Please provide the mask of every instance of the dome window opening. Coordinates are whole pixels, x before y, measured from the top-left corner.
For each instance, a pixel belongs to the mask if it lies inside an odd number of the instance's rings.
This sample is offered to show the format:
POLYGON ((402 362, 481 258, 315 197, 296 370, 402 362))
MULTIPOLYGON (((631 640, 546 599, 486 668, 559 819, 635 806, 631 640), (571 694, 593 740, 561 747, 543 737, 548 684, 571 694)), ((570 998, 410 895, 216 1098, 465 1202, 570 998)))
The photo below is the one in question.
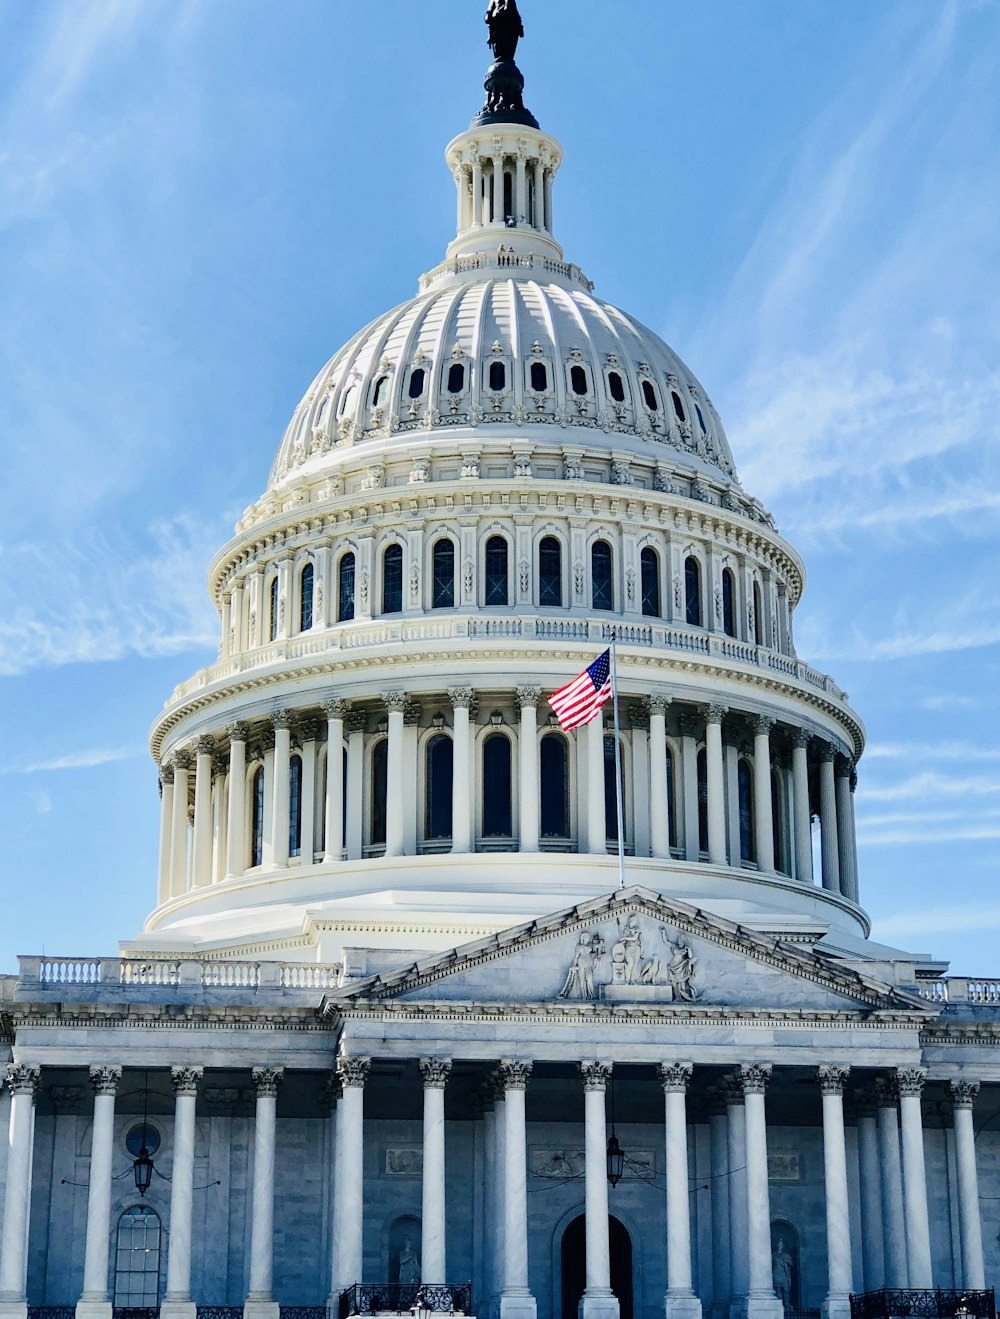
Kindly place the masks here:
POLYGON ((614 606, 613 597, 613 574, 611 546, 605 541, 599 540, 593 544, 591 554, 592 592, 592 607, 596 610, 612 610, 614 606))
POLYGON ((539 605, 545 607, 562 607, 562 588, 561 545, 555 537, 548 536, 542 539, 539 548, 539 605))
POLYGON ((531 364, 530 373, 531 388, 536 392, 543 392, 547 390, 548 386, 548 379, 547 368, 544 363, 535 361, 531 364))
POLYGON ((268 631, 269 640, 273 642, 277 639, 279 620, 279 581, 277 575, 271 579, 269 591, 269 608, 268 631))
POLYGON ((672 850, 678 846, 676 814, 675 781, 675 762, 674 753, 668 745, 666 751, 666 804, 668 827, 668 840, 669 846, 672 850))
POLYGON ((453 799, 453 744, 451 738, 442 733, 431 738, 426 753, 426 785, 425 840, 430 841, 450 840, 453 835, 452 805, 453 799))
POLYGON ((299 591, 299 632, 307 632, 312 628, 314 620, 314 581, 315 571, 312 563, 307 563, 303 568, 300 576, 299 591))
POLYGON ((502 392, 506 386, 506 365, 502 362, 494 361, 490 364, 488 380, 490 390, 497 393, 502 392))
POLYGON ((732 638, 736 637, 735 581, 732 570, 725 568, 722 574, 722 607, 723 627, 724 633, 732 638))
POLYGON ((373 848, 382 848, 386 845, 388 766, 388 738, 382 738, 373 748, 371 764, 371 784, 370 843, 373 848))
POLYGON ((585 396, 588 392, 588 384, 586 371, 581 365, 575 365, 571 368, 570 377, 572 390, 578 396, 585 396))
POLYGON ((408 395, 411 400, 417 400, 423 395, 425 384, 425 372, 423 368, 416 368, 411 372, 408 390, 408 395))
POLYGON ((340 418, 352 415, 356 406, 357 400, 357 386, 353 383, 345 392, 341 399, 340 408, 340 418))
POLYGON ((702 627, 701 589, 701 569, 698 560, 693 556, 688 556, 685 562, 685 617, 687 625, 693 627, 702 627))
POLYGON ((353 620, 355 616, 355 589, 356 567, 355 555, 351 552, 347 552, 341 558, 339 564, 338 597, 338 622, 345 622, 353 620))
POLYGON ((700 856, 707 856, 708 850, 708 791, 707 768, 707 754, 704 748, 698 750, 696 766, 698 816, 698 848, 700 856))
POLYGON ((505 224, 512 226, 516 225, 517 219, 515 214, 513 197, 514 191, 514 181, 512 173, 508 170, 503 170, 503 216, 505 224))
POLYGON ((298 754, 290 758, 289 768, 289 857, 301 857, 302 843, 302 800, 303 770, 302 759, 298 754))
POLYGON ((642 385, 642 389, 645 403, 648 409, 654 412, 658 411, 659 406, 656 392, 650 380, 643 380, 642 385))
POLYGON ((566 740, 561 734, 553 732, 543 736, 540 747, 540 832, 543 839, 569 839, 569 795, 568 752, 566 740))
POLYGON ((449 538, 441 538, 434 544, 433 552, 432 608, 437 609, 453 608, 455 604, 455 545, 449 538))
POLYGON ((650 617, 661 617, 659 569, 659 556, 654 549, 648 547, 642 550, 640 562, 641 570, 641 603, 642 615, 650 617))
POLYGON ((612 399, 618 403, 624 403, 626 398, 623 380, 620 374, 614 370, 608 373, 608 381, 609 389, 612 399))
POLYGON ((251 790, 251 817, 250 862, 251 868, 261 866, 263 862, 264 812, 264 769, 259 765, 253 776, 251 790))
POLYGON ((700 407, 696 402, 695 409, 701 431, 703 435, 707 435, 707 429, 703 415, 700 407))
POLYGON ((737 772, 740 845, 740 857, 742 862, 754 863, 756 859, 756 846, 753 810, 753 784, 751 767, 745 759, 740 759, 737 772))
POLYGON ((384 375, 379 377, 375 384, 372 399, 372 405, 375 409, 384 405, 388 381, 388 377, 384 375))
MULTIPOLYGON (((618 825, 617 795, 615 757, 615 741, 613 735, 604 736, 603 748, 604 760, 604 785, 605 831, 607 844, 617 846, 619 836, 618 825)), ((628 800, 626 787, 623 781, 623 800, 628 800)), ((622 760, 624 781, 624 754, 622 760)))
POLYGON ((483 774, 482 831, 484 839, 510 839, 513 833, 512 804, 511 744, 509 739, 502 731, 488 735, 483 744, 483 774))
POLYGON ((448 376, 448 392, 454 395, 462 393, 465 386, 465 366, 461 363, 453 363, 449 369, 448 376))
POLYGON ((680 395, 675 391, 671 391, 671 397, 675 415, 678 421, 682 423, 686 423, 686 415, 680 395))
POLYGON ((763 599, 759 582, 754 581, 753 588, 754 614, 754 644, 761 647, 764 641, 763 626, 763 599))
POLYGON ((783 825, 784 813, 784 798, 782 781, 779 773, 775 768, 771 773, 772 815, 772 839, 775 870, 780 873, 789 874, 790 868, 785 851, 785 842, 783 825))
POLYGON ((509 603, 508 570, 508 547, 506 539, 501 536, 494 536, 488 540, 485 553, 485 597, 484 602, 487 607, 506 607, 509 603))
POLYGON ((401 613, 403 606, 403 553, 402 546, 396 543, 386 547, 383 556, 382 592, 382 612, 386 614, 401 613))

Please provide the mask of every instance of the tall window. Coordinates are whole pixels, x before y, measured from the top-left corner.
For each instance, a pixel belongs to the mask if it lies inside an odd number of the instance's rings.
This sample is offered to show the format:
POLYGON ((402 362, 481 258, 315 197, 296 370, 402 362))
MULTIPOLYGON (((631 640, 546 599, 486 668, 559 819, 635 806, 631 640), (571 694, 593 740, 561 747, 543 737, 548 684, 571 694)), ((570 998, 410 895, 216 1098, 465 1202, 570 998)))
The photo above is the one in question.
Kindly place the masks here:
POLYGON ((350 551, 341 556, 339 563, 338 604, 338 621, 342 622, 353 620, 355 613, 355 588, 356 566, 355 555, 350 551))
POLYGON ((776 770, 772 770, 771 777, 772 807, 772 832, 773 850, 775 869, 782 873, 789 873, 789 869, 784 852, 784 832, 782 827, 784 818, 784 797, 781 777, 776 770))
POLYGON ((260 866, 263 861, 264 811, 264 768, 259 766, 253 776, 251 790, 251 852, 250 863, 252 867, 260 866))
POLYGON ((613 610, 612 557, 611 547, 606 541, 594 541, 591 553, 592 587, 592 604, 594 609, 613 610))
POLYGON ((157 1212, 145 1205, 135 1205, 125 1210, 119 1218, 116 1235, 114 1299, 114 1307, 131 1308, 155 1308, 159 1301, 161 1224, 157 1212))
POLYGON ((722 574, 722 596, 723 630, 730 637, 736 637, 735 579, 732 571, 726 567, 722 574))
MULTIPOLYGON (((293 754, 289 764, 289 856, 300 856, 302 847, 302 776, 303 770, 301 757, 293 754)), ((312 858, 306 858, 311 862, 312 858)))
POLYGON ((617 799, 615 753, 615 745, 613 736, 605 736, 604 741, 604 791, 605 813, 605 830, 607 840, 617 843, 618 839, 617 799))
POLYGON ((461 363, 454 363, 449 367, 448 378, 448 392, 452 394, 460 394, 464 388, 465 378, 465 366, 461 363))
POLYGON ((646 547, 641 554, 641 582, 642 612, 644 616, 659 617, 661 613, 659 572, 659 557, 654 549, 646 547))
POLYGON ((498 392, 505 390, 506 378, 506 368, 504 363, 495 361, 490 364, 488 376, 489 380, 489 387, 491 391, 498 392))
POLYGON ((432 607, 436 609, 441 608, 453 608, 455 603, 455 549, 453 541, 445 537, 438 540, 433 547, 433 566, 432 607))
POLYGON ((511 742, 504 733, 493 733, 486 737, 483 748, 483 788, 482 833, 485 838, 509 838, 513 835, 512 810, 511 742))
POLYGON ((303 567, 300 577, 299 606, 299 632, 309 631, 313 624, 314 570, 312 563, 308 563, 303 567))
POLYGON ((388 740, 384 737, 375 746, 372 753, 371 770, 371 822, 370 841, 373 846, 385 845, 386 841, 387 787, 387 768, 388 740))
POLYGON ((740 839, 740 855, 742 861, 754 861, 756 854, 753 809, 753 787, 751 766, 742 758, 738 765, 738 796, 740 839))
POLYGON ((561 546, 557 538, 549 536, 542 539, 539 546, 539 605, 544 606, 562 606, 561 546))
POLYGON ((613 400, 620 403, 625 401, 625 392, 622 377, 618 372, 613 371, 608 374, 609 391, 613 400))
POLYGON ((652 411, 658 411, 658 401, 655 390, 652 384, 649 380, 644 380, 642 385, 644 398, 647 407, 652 411))
POLYGON ((402 611, 403 580, 403 547, 397 543, 387 547, 383 555, 383 588, 382 613, 388 614, 402 611))
POLYGON ((544 392, 547 388, 547 369, 544 363, 538 362, 533 362, 530 369, 531 388, 537 392, 544 392))
POLYGON ((759 646, 763 645, 764 635, 763 604, 761 588, 758 582, 754 580, 753 589, 754 611, 754 643, 759 646))
POLYGON ((569 834, 568 752, 566 740, 559 733, 551 732, 542 737, 540 748, 540 830, 542 838, 567 838, 569 834))
POLYGON ((509 604, 508 591, 508 544, 503 536, 493 536, 487 542, 485 556, 485 605, 490 606, 505 606, 509 604))
POLYGON ((697 777, 699 852, 708 853, 708 796, 707 773, 707 758, 706 753, 704 749, 698 752, 696 764, 697 777))
POLYGON ((453 744, 451 738, 443 734, 437 734, 429 741, 426 753, 426 791, 425 836, 427 840, 451 839, 453 830, 452 803, 453 777, 453 744))
POLYGON ((386 376, 380 376, 377 381, 374 388, 372 403, 372 407, 378 407, 383 405, 385 401, 385 397, 388 380, 386 376))
POLYGON ((411 399, 415 400, 421 397, 424 391, 425 375, 423 368, 416 368, 411 373, 408 390, 408 394, 411 399))
POLYGON ((668 746, 666 750, 666 778, 667 800, 666 804, 668 824, 668 837, 669 845, 672 849, 677 846, 676 807, 675 786, 676 781, 675 768, 675 759, 672 749, 668 746))
POLYGON ((685 560, 685 587, 686 621, 688 625, 698 627, 702 625, 701 593, 701 571, 697 558, 690 556, 685 560))
POLYGON ((276 575, 270 582, 268 633, 270 641, 275 641, 277 637, 279 617, 279 581, 276 575))
POLYGON ((675 414, 678 420, 683 423, 686 419, 684 408, 680 396, 676 391, 671 391, 671 397, 675 414))
POLYGON ((571 369, 570 375, 572 391, 579 396, 583 396, 587 394, 588 390, 588 385, 586 371, 581 365, 574 365, 571 369))

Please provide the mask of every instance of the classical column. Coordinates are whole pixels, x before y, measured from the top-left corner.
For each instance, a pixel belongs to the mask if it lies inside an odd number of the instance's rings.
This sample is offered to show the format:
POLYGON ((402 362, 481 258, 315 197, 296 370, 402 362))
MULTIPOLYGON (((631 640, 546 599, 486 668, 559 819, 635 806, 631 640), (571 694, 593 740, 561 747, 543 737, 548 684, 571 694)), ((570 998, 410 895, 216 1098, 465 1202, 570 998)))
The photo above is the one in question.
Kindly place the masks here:
POLYGON ((861 1213, 861 1241, 865 1292, 885 1287, 884 1234, 876 1103, 873 1091, 864 1091, 854 1097, 854 1107, 857 1131, 861 1213))
POLYGON ((515 157, 515 186, 513 204, 514 215, 516 222, 520 224, 527 221, 527 209, 526 159, 523 151, 518 151, 515 157))
POLYGON ((445 1218, 446 1175, 445 1152, 445 1120, 444 1091, 452 1066, 450 1059, 420 1058, 418 1064, 423 1084, 423 1143, 421 1283, 443 1285, 447 1280, 445 1218))
POLYGON ((831 744, 823 743, 819 754, 822 884, 824 889, 840 893, 839 848, 837 833, 836 800, 834 769, 835 749, 831 744))
POLYGON ((190 757, 186 751, 179 751, 173 756, 174 774, 173 814, 171 834, 171 897, 183 896, 187 882, 188 785, 189 781, 190 757))
POLYGON ((363 828, 364 822, 363 771, 365 724, 365 714, 358 710, 351 710, 345 716, 345 730, 348 736, 347 788, 346 839, 345 843, 348 861, 360 859, 363 853, 363 828))
POLYGON ((227 846, 227 877, 235 877, 243 874, 247 867, 246 804, 246 745, 249 735, 249 728, 246 723, 236 722, 227 729, 230 740, 230 753, 227 846))
POLYGON ((547 167, 544 176, 544 200, 545 226, 548 232, 553 233, 553 171, 547 167))
POLYGON ((688 1172, 688 1139, 686 1113, 686 1091, 694 1066, 688 1062, 660 1063, 658 1068, 665 1096, 665 1150, 667 1217, 667 1289, 665 1297, 665 1319, 700 1319, 702 1311, 701 1302, 693 1292, 690 1223, 690 1192, 688 1172))
POLYGON ((532 1064, 524 1061, 504 1060, 500 1065, 500 1074, 504 1089, 505 1134, 504 1139, 504 1256, 503 1289, 500 1301, 500 1319, 536 1319, 536 1303, 528 1284, 525 1091, 532 1064))
POLYGON ((27 1242, 31 1187, 32 1148, 34 1124, 34 1103, 40 1080, 40 1067, 23 1063, 7 1063, 6 1078, 11 1096, 3 1224, 0 1240, 0 1315, 5 1319, 25 1319, 27 1312, 26 1292, 27 1242))
POLYGON ((850 1294, 853 1288, 852 1258, 843 1103, 844 1083, 851 1069, 845 1065, 822 1065, 817 1068, 817 1077, 822 1094, 824 1165, 828 1275, 828 1290, 822 1305, 823 1319, 850 1319, 850 1294))
POLYGON ((323 708, 328 720, 325 813, 325 836, 324 863, 341 861, 344 845, 343 817, 344 767, 343 745, 344 737, 344 718, 347 711, 347 702, 341 699, 334 699, 324 703, 323 708))
POLYGON ((219 659, 224 659, 230 656, 232 649, 231 620, 232 612, 231 592, 227 591, 222 596, 220 617, 221 621, 219 659))
POLYGON ((729 1192, 730 1165, 728 1156, 727 1113, 725 1098, 720 1088, 713 1088, 707 1096, 708 1104, 710 1151, 711 1234, 713 1242, 712 1261, 712 1319, 722 1319, 728 1312, 731 1290, 730 1265, 729 1192))
POLYGON ((696 863, 700 859, 699 813, 696 734, 698 727, 696 718, 691 715, 682 715, 679 722, 682 742, 683 806, 684 841, 685 860, 696 863))
POLYGON ((316 848, 315 843, 317 744, 319 729, 319 722, 311 717, 300 720, 298 730, 302 771, 300 801, 300 857, 302 865, 313 865, 316 848))
POLYGON ((980 1088, 979 1082, 958 1079, 950 1082, 956 1155, 958 1200, 962 1261, 962 1287, 972 1290, 982 1290, 985 1286, 983 1246, 972 1109, 980 1088))
POLYGON ((534 227, 538 230, 544 230, 545 226, 544 211, 544 166, 541 158, 536 158, 533 164, 534 188, 534 227))
POLYGON ((330 1101, 333 1124, 332 1159, 333 1169, 332 1174, 333 1194, 330 1201, 329 1247, 330 1273, 330 1290, 326 1306, 335 1314, 339 1311, 339 1286, 343 1273, 340 1263, 340 1244, 336 1228, 336 1199, 339 1194, 342 1162, 342 1105, 343 1087, 335 1071, 327 1078, 325 1088, 330 1101))
POLYGON ((229 783, 228 778, 228 748, 225 754, 217 752, 214 758, 213 779, 213 831, 212 854, 212 883, 221 882, 226 876, 228 855, 228 839, 227 820, 229 783))
POLYGON ((708 835, 708 859, 711 864, 725 865, 727 860, 725 825, 725 803, 722 736, 722 723, 727 707, 715 704, 706 708, 705 717, 708 835))
POLYGON ((587 850, 590 854, 607 855, 607 825, 605 807, 604 725, 602 716, 599 712, 585 727, 584 735, 587 755, 587 850))
POLYGON ((474 697, 472 689, 465 687, 448 688, 448 695, 453 708, 452 833, 452 852, 457 853, 470 853, 473 849, 471 770, 472 759, 471 751, 470 712, 474 697))
POLYGON ((488 1080, 494 1103, 494 1135, 495 1139, 493 1163, 495 1178, 493 1204, 495 1212, 493 1221, 492 1296, 491 1314, 498 1314, 505 1279, 506 1167, 506 1094, 500 1069, 498 1067, 488 1080))
POLYGON ((751 720, 754 736, 754 812, 758 870, 772 872, 775 866, 771 777, 770 732, 774 722, 770 717, 756 714, 751 720))
POLYGON ((884 1239, 885 1283, 891 1288, 905 1288, 907 1284, 906 1240, 903 1213, 902 1180, 896 1086, 892 1078, 878 1078, 875 1084, 878 1124, 884 1239))
POLYGON ((388 711, 387 791, 386 814, 386 836, 385 857, 399 856, 403 854, 405 825, 402 787, 404 767, 403 743, 406 697, 403 692, 389 691, 381 694, 388 711))
POLYGON ((91 1141, 83 1289, 76 1311, 78 1319, 110 1319, 112 1309, 108 1286, 109 1274, 109 1244, 112 1170, 114 1146, 115 1099, 122 1072, 121 1066, 91 1066, 89 1073, 95 1097, 91 1141))
POLYGON ((271 868, 287 868, 289 855, 290 815, 290 787, 291 713, 285 709, 274 713, 271 720, 274 731, 273 774, 272 791, 271 868))
POLYGON ((483 222, 483 180, 481 160, 477 157, 473 163, 472 170, 472 189, 473 227, 481 227, 483 222))
MULTIPOLYGON (((519 686, 516 693, 520 712, 519 747, 519 786, 520 852, 538 852, 540 839, 539 750, 537 734, 537 706, 542 690, 536 686, 519 686)), ((519 160, 519 168, 523 171, 523 160, 519 160)))
POLYGON ((851 786, 854 769, 853 763, 845 758, 838 756, 835 761, 835 789, 839 869, 842 895, 853 901, 858 901, 858 891, 853 823, 853 798, 851 786))
POLYGON ((740 1065, 739 1076, 743 1087, 745 1108, 748 1240, 748 1266, 747 1319, 783 1319, 783 1307, 773 1288, 770 1229, 770 1217, 765 1106, 765 1090, 772 1071, 772 1064, 753 1063, 740 1065))
POLYGON ((668 798, 666 724, 666 713, 670 703, 670 697, 660 694, 650 696, 649 709, 650 806, 651 854, 658 858, 669 858, 670 852, 669 816, 671 804, 668 798))
POLYGON ((811 814, 809 795, 808 766, 808 752, 809 736, 803 729, 795 729, 792 733, 792 754, 793 788, 795 879, 811 884, 813 878, 812 861, 811 814))
POLYGON ((580 1319, 617 1319, 620 1307, 611 1289, 606 1140, 607 1142, 605 1095, 613 1064, 600 1061, 584 1061, 579 1064, 584 1084, 585 1118, 585 1247, 586 1285, 580 1308, 580 1319))
POLYGON ((729 1312, 733 1319, 745 1314, 748 1283, 748 1216, 746 1162, 746 1121, 743 1088, 738 1077, 730 1076, 723 1081, 722 1088, 727 1118, 728 1194, 729 1249, 731 1290, 729 1312))
POLYGON ((920 1067, 896 1068, 896 1083, 899 1096, 903 1178, 903 1190, 908 1286, 914 1290, 933 1287, 921 1105, 921 1095, 926 1076, 926 1069, 920 1067))
POLYGON ((192 842, 192 887, 202 887, 211 884, 212 846, 212 807, 211 798, 213 767, 214 740, 210 735, 197 738, 196 752, 194 823, 192 842))
POLYGON ((175 1094, 175 1110, 170 1205, 170 1230, 167 1263, 166 1293, 161 1308, 161 1319, 195 1319, 196 1306, 191 1296, 192 1228, 193 1187, 197 1088, 203 1074, 202 1067, 173 1066, 171 1070, 171 1081, 175 1094))
POLYGON ((159 861, 158 866, 158 904, 162 905, 169 899, 171 887, 171 852, 173 819, 174 775, 173 765, 169 762, 164 762, 160 768, 161 800, 159 861))
POLYGON ((274 1184, 277 1092, 285 1071, 282 1067, 259 1066, 251 1069, 252 1082, 256 1093, 249 1282, 249 1288, 244 1310, 245 1319, 278 1319, 278 1306, 273 1297, 273 1250, 274 1184))
POLYGON ((350 1286, 363 1281, 363 1143, 364 1139, 363 1106, 364 1085, 372 1063, 369 1057, 342 1057, 337 1058, 337 1072, 343 1088, 338 1110, 338 1145, 339 1161, 336 1173, 337 1187, 334 1216, 334 1234, 339 1243, 339 1258, 340 1276, 335 1281, 334 1291, 337 1296, 350 1286))

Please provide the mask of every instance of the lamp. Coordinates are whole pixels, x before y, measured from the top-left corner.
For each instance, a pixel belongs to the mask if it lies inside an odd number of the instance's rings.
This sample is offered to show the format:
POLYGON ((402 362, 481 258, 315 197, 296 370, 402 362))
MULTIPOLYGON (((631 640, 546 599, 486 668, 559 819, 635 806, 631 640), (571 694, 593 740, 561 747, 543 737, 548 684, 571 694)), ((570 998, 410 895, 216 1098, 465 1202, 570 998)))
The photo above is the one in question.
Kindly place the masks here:
POLYGON ((136 1189, 142 1199, 148 1190, 151 1182, 154 1166, 147 1144, 148 1136, 148 1070, 144 1074, 143 1107, 143 1138, 139 1153, 135 1158, 133 1164, 133 1172, 136 1189))
POLYGON ((611 1133, 607 1144, 606 1157, 607 1179, 613 1189, 623 1177, 625 1158, 625 1154, 618 1140, 615 1129, 614 1077, 612 1072, 610 1084, 611 1098, 611 1133))

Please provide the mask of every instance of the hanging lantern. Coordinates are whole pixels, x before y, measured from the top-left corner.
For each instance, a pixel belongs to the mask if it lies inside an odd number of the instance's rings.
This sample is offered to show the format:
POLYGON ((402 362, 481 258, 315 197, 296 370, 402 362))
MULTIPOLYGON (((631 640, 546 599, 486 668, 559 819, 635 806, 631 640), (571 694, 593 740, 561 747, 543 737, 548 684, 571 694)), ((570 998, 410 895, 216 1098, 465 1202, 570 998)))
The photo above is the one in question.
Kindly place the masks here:
POLYGON ((147 1147, 144 1143, 138 1155, 134 1160, 133 1171, 136 1188, 142 1198, 148 1190, 151 1182, 154 1164, 147 1147))
POLYGON ((625 1156, 613 1128, 608 1142, 606 1156, 608 1181, 612 1187, 616 1186, 623 1176, 625 1156))

